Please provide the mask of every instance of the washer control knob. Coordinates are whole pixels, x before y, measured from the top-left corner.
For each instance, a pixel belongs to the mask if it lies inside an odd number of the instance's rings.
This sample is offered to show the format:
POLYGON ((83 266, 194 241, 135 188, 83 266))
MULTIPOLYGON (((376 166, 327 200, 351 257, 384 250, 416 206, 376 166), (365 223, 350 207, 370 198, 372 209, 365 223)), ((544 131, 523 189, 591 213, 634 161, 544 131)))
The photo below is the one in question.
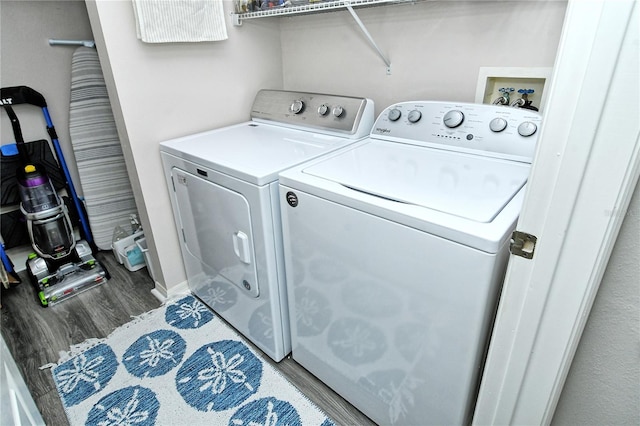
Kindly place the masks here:
POLYGON ((518 132, 521 136, 526 137, 531 136, 536 133, 537 129, 537 125, 536 124, 532 122, 527 121, 522 123, 518 126, 518 132))
POLYGON ((446 127, 451 128, 455 128, 459 126, 463 123, 464 119, 464 115, 461 111, 457 110, 451 110, 446 113, 443 118, 443 121, 446 127))
POLYGON ((334 107, 332 113, 335 117, 339 117, 343 115, 344 111, 343 107, 339 106, 335 106, 337 107, 334 107))
POLYGON ((413 111, 410 111, 407 118, 409 122, 414 123, 418 122, 421 118, 422 117, 422 113, 420 111, 416 110, 411 110, 413 111))
POLYGON ((492 119, 489 125, 491 131, 496 132, 500 132, 506 129, 507 125, 507 121, 503 118, 497 117, 499 118, 496 118, 492 119))
POLYGON ((401 116, 401 111, 395 107, 388 112, 388 117, 390 121, 397 121, 401 116))
POLYGON ((322 104, 318 109, 318 113, 319 115, 324 116, 329 112, 329 108, 326 104, 322 104))
POLYGON ((304 106, 304 102, 301 100, 295 100, 291 105, 289 110, 295 114, 299 114, 303 110, 304 106))

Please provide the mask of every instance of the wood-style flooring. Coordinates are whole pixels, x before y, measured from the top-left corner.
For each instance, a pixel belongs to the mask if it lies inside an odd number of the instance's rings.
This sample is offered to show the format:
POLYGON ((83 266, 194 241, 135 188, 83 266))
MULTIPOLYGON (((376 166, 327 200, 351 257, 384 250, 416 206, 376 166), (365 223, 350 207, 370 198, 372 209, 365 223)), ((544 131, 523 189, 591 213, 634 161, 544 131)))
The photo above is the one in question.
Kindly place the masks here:
MULTIPOLYGON (((2 289, 1 332, 47 425, 59 426, 68 424, 49 369, 39 369, 44 365, 58 361, 59 353, 90 338, 105 338, 118 327, 130 321, 132 317, 159 307, 161 303, 150 293, 154 285, 146 270, 131 272, 116 262, 112 252, 99 252, 96 258, 105 265, 112 277, 106 284, 91 289, 51 307, 43 308, 37 299, 35 291, 25 274, 21 273, 23 282, 15 288, 2 289)), ((322 409, 339 425, 374 425, 374 423, 290 358, 286 358, 279 363, 272 362, 265 354, 264 359, 269 362, 305 394, 311 400, 322 409)))

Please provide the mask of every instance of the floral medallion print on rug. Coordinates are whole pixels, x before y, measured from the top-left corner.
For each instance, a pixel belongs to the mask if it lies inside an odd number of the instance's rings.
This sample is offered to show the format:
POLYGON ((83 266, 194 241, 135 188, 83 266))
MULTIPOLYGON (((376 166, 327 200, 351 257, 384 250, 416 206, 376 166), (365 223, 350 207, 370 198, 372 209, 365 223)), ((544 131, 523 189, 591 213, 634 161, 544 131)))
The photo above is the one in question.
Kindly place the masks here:
POLYGON ((114 331, 108 338, 98 341, 93 340, 74 348, 51 369, 57 389, 71 425, 201 425, 262 426, 291 425, 330 426, 334 423, 310 401, 263 359, 261 355, 252 350, 238 334, 219 319, 201 302, 189 295, 143 315, 114 331))

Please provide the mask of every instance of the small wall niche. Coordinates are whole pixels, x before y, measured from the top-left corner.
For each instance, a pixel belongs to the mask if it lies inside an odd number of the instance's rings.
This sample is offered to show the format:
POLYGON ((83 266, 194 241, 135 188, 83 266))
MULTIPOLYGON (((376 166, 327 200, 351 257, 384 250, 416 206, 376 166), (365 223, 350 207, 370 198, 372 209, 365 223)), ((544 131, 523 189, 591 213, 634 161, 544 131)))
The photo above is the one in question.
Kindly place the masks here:
POLYGON ((551 76, 552 68, 529 68, 507 67, 480 67, 476 91, 475 102, 485 104, 493 104, 495 100, 499 98, 504 94, 499 90, 505 88, 514 89, 509 94, 510 99, 509 104, 522 97, 518 90, 533 90, 533 93, 528 94, 528 99, 534 107, 538 108, 541 113, 544 109, 546 100, 546 94, 545 90, 551 76))

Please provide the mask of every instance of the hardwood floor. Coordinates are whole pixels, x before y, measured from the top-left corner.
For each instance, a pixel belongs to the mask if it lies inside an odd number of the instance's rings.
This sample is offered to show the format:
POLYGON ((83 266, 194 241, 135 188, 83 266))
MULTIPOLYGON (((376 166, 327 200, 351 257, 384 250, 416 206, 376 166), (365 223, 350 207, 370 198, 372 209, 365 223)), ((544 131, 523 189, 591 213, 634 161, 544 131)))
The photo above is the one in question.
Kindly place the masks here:
MULTIPOLYGON (((81 343, 87 339, 107 337, 116 328, 130 321, 132 317, 159 307, 161 303, 150 292, 154 286, 146 270, 131 272, 117 262, 111 252, 99 252, 97 257, 111 274, 111 279, 105 284, 91 289, 59 304, 46 308, 41 307, 34 290, 25 275, 21 274, 23 283, 11 289, 2 289, 1 332, 47 425, 59 426, 68 424, 49 369, 39 369, 44 365, 58 361, 60 351, 67 351, 73 345, 81 343)), ((286 358, 279 363, 272 362, 265 354, 264 358, 301 390, 306 396, 322 409, 339 425, 355 425, 370 426, 374 423, 290 358, 286 358)))

